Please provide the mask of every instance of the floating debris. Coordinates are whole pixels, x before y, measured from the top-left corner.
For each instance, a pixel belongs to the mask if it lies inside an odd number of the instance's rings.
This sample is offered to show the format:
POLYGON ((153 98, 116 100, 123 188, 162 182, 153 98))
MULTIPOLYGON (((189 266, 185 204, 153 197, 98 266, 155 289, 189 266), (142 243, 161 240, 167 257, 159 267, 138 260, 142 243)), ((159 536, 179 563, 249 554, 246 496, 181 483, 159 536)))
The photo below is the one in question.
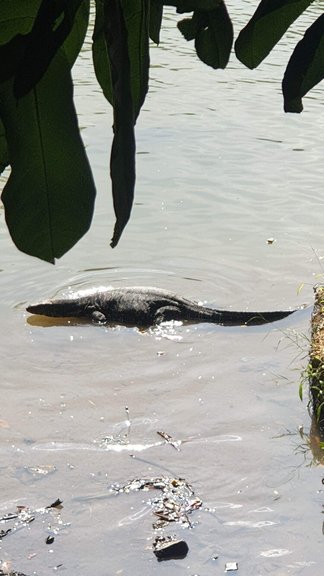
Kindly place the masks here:
POLYGON ((34 513, 28 508, 24 506, 17 506, 17 513, 9 513, 1 517, 0 520, 1 523, 6 523, 15 520, 15 522, 13 526, 4 530, 0 530, 0 541, 6 536, 14 532, 20 528, 29 524, 35 520, 34 513))
POLYGON ((6 530, 0 530, 0 540, 1 540, 7 535, 11 532, 11 528, 10 528, 6 530))
POLYGON ((56 472, 56 467, 52 465, 47 465, 43 466, 31 467, 25 466, 24 469, 25 471, 30 474, 34 477, 44 477, 55 472, 56 472))
POLYGON ((8 513, 0 517, 0 523, 5 524, 9 522, 14 521, 9 528, 0 530, 0 541, 6 536, 15 532, 23 528, 33 522, 38 515, 48 513, 51 509, 55 509, 59 510, 63 508, 61 499, 58 499, 48 506, 33 510, 27 506, 19 505, 17 507, 17 512, 13 513, 8 513))
POLYGON ((50 508, 57 508, 62 509, 63 507, 62 505, 63 501, 59 499, 58 499, 53 502, 53 503, 46 507, 47 509, 50 508))
MULTIPOLYGON (((44 519, 44 515, 49 515, 50 519, 50 525, 47 526, 47 538, 44 537, 46 544, 52 544, 55 540, 53 533, 57 534, 63 526, 60 520, 60 510, 63 508, 61 499, 57 499, 48 506, 33 509, 24 505, 18 505, 16 508, 16 512, 4 514, 0 519, 0 523, 10 525, 7 528, 0 530, 0 543, 3 538, 8 535, 12 535, 21 530, 24 530, 29 524, 37 519, 40 520, 45 529, 46 523, 44 519), (55 523, 55 527, 52 529, 53 522, 55 523), (49 534, 48 532, 54 532, 49 534)), ((0 576, 27 576, 24 574, 12 569, 10 561, 0 562, 0 576)), ((27 558, 30 559, 37 555, 36 551, 28 554, 27 558)), ((62 565, 59 565, 53 569, 55 570, 62 565)))
POLYGON ((112 485, 111 490, 116 493, 127 493, 141 490, 145 491, 156 490, 161 490, 161 495, 150 500, 149 503, 153 510, 153 514, 159 518, 153 524, 153 528, 156 529, 164 527, 172 522, 178 522, 187 527, 193 527, 188 517, 191 512, 202 507, 202 502, 199 498, 195 496, 193 489, 183 478, 157 477, 153 478, 141 478, 132 480, 131 482, 121 487, 118 485, 112 485))
POLYGON ((18 517, 18 513, 9 513, 0 518, 0 522, 5 522, 10 520, 15 519, 18 517))
POLYGON ((178 451, 180 451, 181 440, 180 442, 179 440, 177 441, 173 440, 171 436, 165 432, 161 431, 157 431, 157 434, 162 437, 165 441, 178 451))
POLYGON ((159 536, 154 539, 153 545, 153 551, 159 561, 164 561, 174 559, 181 559, 185 558, 189 550, 187 543, 183 540, 176 539, 176 536, 159 536))
POLYGON ((129 410, 128 406, 125 406, 126 420, 126 425, 128 429, 127 434, 128 436, 130 433, 131 422, 130 417, 129 410))
POLYGON ((99 440, 99 448, 105 448, 112 445, 120 445, 125 446, 130 444, 131 421, 130 418, 129 410, 128 406, 125 406, 126 419, 125 423, 126 427, 126 432, 123 434, 117 434, 107 435, 99 440))
POLYGON ((5 572, 0 566, 0 576, 26 576, 26 575, 20 572, 13 571, 11 570, 9 571, 5 569, 5 572))
POLYGON ((236 562, 227 562, 225 565, 225 572, 233 571, 237 571, 238 569, 238 563, 236 562))
POLYGON ((125 435, 121 435, 118 434, 114 435, 107 435, 100 439, 99 442, 99 447, 105 449, 110 446, 117 446, 119 445, 124 446, 128 446, 129 444, 129 440, 127 436, 125 435))

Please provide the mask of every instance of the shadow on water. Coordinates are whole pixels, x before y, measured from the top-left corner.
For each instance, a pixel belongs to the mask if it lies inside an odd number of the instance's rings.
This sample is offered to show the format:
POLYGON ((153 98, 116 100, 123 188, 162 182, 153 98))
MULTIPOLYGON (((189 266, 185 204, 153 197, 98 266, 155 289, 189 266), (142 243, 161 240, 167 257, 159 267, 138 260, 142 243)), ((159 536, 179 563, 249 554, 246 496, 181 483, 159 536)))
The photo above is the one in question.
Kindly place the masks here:
POLYGON ((58 326, 84 326, 89 325, 90 321, 85 318, 65 317, 60 318, 58 317, 50 317, 39 315, 30 315, 26 320, 27 324, 31 326, 48 328, 58 326))

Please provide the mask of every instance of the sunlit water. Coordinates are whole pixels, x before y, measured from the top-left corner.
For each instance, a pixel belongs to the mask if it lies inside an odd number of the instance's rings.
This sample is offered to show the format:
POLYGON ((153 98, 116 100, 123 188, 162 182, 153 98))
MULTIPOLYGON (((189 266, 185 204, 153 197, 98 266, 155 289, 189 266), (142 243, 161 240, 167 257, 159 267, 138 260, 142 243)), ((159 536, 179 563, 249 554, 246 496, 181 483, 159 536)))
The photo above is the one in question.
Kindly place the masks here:
MULTIPOLYGON (((71 574, 126 574, 208 575, 223 574, 226 562, 239 562, 239 575, 321 575, 323 555, 322 510, 323 468, 309 466, 313 457, 306 437, 300 438, 299 427, 309 430, 306 389, 303 404, 298 397, 300 373, 306 362, 311 308, 302 311, 275 325, 255 328, 224 328, 207 324, 191 326, 171 325, 142 333, 133 329, 74 324, 26 322, 25 303, 65 292, 106 285, 156 285, 217 307, 271 309, 301 306, 313 302, 312 286, 321 276, 323 196, 323 93, 320 85, 305 99, 303 115, 285 115, 282 110, 281 80, 291 49, 316 13, 315 7, 295 25, 258 71, 246 71, 233 56, 227 70, 214 73, 196 59, 192 46, 180 38, 172 11, 167 11, 160 46, 152 48, 151 88, 137 125, 137 192, 132 218, 117 249, 108 248, 114 221, 108 173, 112 115, 92 76, 89 41, 75 69, 76 95, 80 124, 98 188, 95 219, 90 233, 54 267, 18 253, 1 225, 1 294, 0 517, 22 503, 38 509, 61 497, 64 507, 57 517, 41 516, 27 527, 0 540, 0 561, 12 561, 12 568, 27 574, 50 575, 57 566, 71 574), (150 548, 154 537, 147 493, 111 495, 110 484, 163 475, 186 478, 204 504, 190 516, 194 526, 191 531, 172 524, 164 532, 181 536, 189 545, 188 558, 158 564, 150 548), (179 451, 162 440, 157 431, 164 431, 181 443, 179 451), (46 546, 45 537, 55 529, 55 543, 46 546), (130 428, 125 406, 129 407, 130 428)), ((236 31, 247 21, 255 2, 229 2, 236 31)))

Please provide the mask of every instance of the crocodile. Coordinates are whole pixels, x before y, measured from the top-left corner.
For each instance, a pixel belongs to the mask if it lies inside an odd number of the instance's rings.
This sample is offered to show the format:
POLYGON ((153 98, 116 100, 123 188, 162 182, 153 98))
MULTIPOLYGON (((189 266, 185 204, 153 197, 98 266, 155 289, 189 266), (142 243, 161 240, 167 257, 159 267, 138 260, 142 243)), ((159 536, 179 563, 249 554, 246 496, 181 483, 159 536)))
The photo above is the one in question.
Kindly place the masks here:
POLYGON ((108 289, 85 295, 61 299, 55 299, 27 306, 26 310, 31 313, 54 317, 72 317, 85 318, 97 323, 103 324, 107 323, 112 324, 146 327, 173 320, 189 323, 213 323, 226 326, 255 325, 270 323, 284 318, 292 314, 295 310, 259 312, 225 310, 206 307, 188 299, 181 297, 170 291, 151 287, 122 287, 108 289))

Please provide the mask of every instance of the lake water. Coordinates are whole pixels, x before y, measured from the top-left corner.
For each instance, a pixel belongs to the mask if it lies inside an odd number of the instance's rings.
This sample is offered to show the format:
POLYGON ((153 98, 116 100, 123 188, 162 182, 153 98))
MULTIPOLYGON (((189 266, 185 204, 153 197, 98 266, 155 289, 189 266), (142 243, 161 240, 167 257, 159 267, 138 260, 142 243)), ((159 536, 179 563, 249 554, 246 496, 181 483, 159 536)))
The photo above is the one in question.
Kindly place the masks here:
MULTIPOLYGON (((91 41, 86 44, 74 72, 80 125, 99 191, 92 229, 82 241, 54 267, 19 253, 11 243, 1 209, 1 291, 0 518, 22 504, 37 509, 61 498, 63 510, 36 514, 35 521, 0 541, 0 559, 21 573, 43 575, 59 571, 72 575, 94 573, 98 576, 118 574, 222 575, 227 562, 238 562, 240 576, 322 575, 323 564, 323 472, 310 449, 307 386, 303 404, 297 396, 302 369, 306 367, 311 306, 276 324, 257 328, 226 328, 212 325, 174 326, 142 333, 134 329, 53 323, 43 326, 29 320, 24 305, 63 292, 96 286, 145 285, 163 287, 212 306, 237 309, 279 309, 313 303, 312 287, 323 275, 323 89, 319 84, 305 100, 302 115, 284 115, 282 108, 281 81, 290 52, 304 30, 320 12, 320 6, 309 9, 257 71, 245 70, 233 55, 227 71, 212 71, 196 59, 191 42, 186 44, 176 29, 174 11, 166 10, 160 47, 152 47, 150 90, 137 125, 137 191, 132 218, 116 250, 109 247, 114 221, 108 173, 112 115, 91 73, 91 41), (154 537, 152 509, 148 503, 159 491, 113 495, 108 488, 115 483, 122 485, 138 477, 184 477, 204 504, 191 514, 192 529, 170 524, 163 534, 175 534, 189 543, 187 558, 158 563, 151 549, 154 537), (163 431, 182 442, 178 451, 156 432, 163 431), (55 535, 53 544, 45 545, 47 535, 55 535)), ((256 3, 231 0, 228 5, 237 33, 252 13, 256 3)))

